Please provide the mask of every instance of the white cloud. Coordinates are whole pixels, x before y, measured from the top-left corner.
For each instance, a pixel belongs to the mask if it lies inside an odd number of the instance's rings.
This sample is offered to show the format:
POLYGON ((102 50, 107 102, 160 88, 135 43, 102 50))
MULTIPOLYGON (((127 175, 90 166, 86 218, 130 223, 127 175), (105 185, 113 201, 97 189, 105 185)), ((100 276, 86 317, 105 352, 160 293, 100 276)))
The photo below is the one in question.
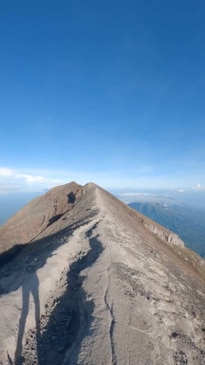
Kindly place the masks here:
MULTIPOLYGON (((198 184, 193 187, 195 178, 188 176, 158 175, 153 173, 149 175, 144 175, 138 171, 128 170, 124 171, 110 170, 95 171, 69 170, 65 169, 57 170, 22 168, 13 169, 5 166, 0 167, 0 194, 10 191, 13 186, 13 191, 40 191, 51 188, 58 185, 65 184, 71 181, 75 181, 80 184, 83 185, 90 181, 91 181, 99 185, 108 190, 118 189, 118 194, 124 194, 124 198, 126 197, 130 199, 144 195, 143 190, 145 191, 149 189, 163 189, 170 188, 170 184, 174 190, 182 192, 183 189, 202 189, 202 185, 198 184)), ((203 181, 200 175, 198 177, 199 181, 203 181)))
POLYGON ((127 192, 119 194, 121 196, 133 197, 140 196, 144 196, 149 195, 147 193, 133 192, 127 192))
POLYGON ((197 184, 193 186, 193 190, 200 190, 202 188, 200 183, 197 184))
POLYGON ((40 191, 45 188, 50 188, 63 182, 61 180, 53 178, 46 172, 44 177, 35 170, 23 169, 13 169, 4 167, 0 167, 0 194, 3 194, 11 192, 20 191, 40 191))
POLYGON ((0 177, 5 177, 12 176, 13 174, 13 170, 9 168, 4 167, 0 167, 0 177))
POLYGON ((29 183, 36 182, 44 182, 45 180, 45 178, 41 176, 34 176, 26 174, 16 174, 16 176, 14 177, 19 178, 25 179, 25 181, 29 183))

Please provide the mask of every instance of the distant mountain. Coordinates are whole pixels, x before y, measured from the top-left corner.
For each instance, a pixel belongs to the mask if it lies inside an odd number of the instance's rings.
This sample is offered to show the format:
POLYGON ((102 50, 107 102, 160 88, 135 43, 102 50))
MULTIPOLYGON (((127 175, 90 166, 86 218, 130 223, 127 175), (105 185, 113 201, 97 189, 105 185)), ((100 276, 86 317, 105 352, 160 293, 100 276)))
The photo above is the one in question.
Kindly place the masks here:
POLYGON ((182 240, 186 243, 186 245, 203 257, 205 257, 205 212, 187 205, 167 204, 158 203, 140 202, 135 202, 128 205, 158 223, 178 234, 182 240))

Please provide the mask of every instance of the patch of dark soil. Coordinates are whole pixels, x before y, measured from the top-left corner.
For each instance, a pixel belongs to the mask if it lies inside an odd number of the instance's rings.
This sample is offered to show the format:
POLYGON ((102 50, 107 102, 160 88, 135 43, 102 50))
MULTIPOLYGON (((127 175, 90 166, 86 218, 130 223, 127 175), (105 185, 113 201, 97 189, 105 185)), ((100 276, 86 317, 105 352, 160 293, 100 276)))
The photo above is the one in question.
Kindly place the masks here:
POLYGON ((183 351, 179 350, 180 351, 176 351, 174 354, 173 358, 175 362, 174 364, 177 365, 181 365, 188 364, 188 360, 186 355, 183 351))
POLYGON ((61 218, 64 214, 60 214, 56 215, 49 219, 49 221, 47 227, 48 227, 61 218))
POLYGON ((76 202, 76 197, 74 193, 72 192, 70 192, 67 196, 69 205, 70 204, 74 204, 75 200, 76 202))
POLYGON ((137 295, 136 294, 144 297, 148 300, 152 299, 156 301, 158 300, 158 299, 154 297, 150 291, 145 288, 140 279, 142 275, 142 273, 137 270, 131 270, 127 265, 121 264, 115 264, 115 271, 121 282, 121 284, 124 283, 124 286, 125 294, 131 296, 129 297, 134 297, 137 295))

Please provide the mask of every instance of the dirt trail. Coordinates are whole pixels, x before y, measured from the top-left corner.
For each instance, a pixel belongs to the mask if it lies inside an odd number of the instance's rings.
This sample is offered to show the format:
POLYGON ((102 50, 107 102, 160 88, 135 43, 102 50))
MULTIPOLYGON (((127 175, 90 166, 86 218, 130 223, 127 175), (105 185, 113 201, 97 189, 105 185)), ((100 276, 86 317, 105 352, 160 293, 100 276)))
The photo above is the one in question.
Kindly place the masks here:
MULTIPOLYGON (((0 365, 111 365, 181 365, 185 364, 205 365, 204 307, 205 293, 204 280, 189 262, 184 262, 183 255, 184 249, 179 246, 179 253, 161 238, 144 226, 141 216, 134 213, 126 206, 94 184, 90 183, 78 190, 78 200, 73 193, 69 212, 61 199, 64 213, 61 217, 56 207, 54 219, 49 218, 51 224, 0 270, 0 365)), ((64 195, 68 192, 64 186, 64 195)))

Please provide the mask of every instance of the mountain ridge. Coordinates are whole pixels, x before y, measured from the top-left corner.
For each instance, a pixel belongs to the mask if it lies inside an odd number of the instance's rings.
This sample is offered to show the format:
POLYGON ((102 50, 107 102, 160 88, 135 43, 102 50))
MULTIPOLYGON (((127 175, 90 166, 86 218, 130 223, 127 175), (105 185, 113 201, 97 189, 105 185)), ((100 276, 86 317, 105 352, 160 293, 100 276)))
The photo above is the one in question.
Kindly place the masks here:
POLYGON ((168 238, 174 234, 138 213, 95 184, 89 183, 84 186, 72 183, 53 189, 12 218, 0 230, 2 254, 18 243, 24 248, 19 252, 0 269, 0 302, 2 313, 0 320, 2 331, 0 335, 0 361, 4 364, 10 363, 31 365, 62 364, 103 364, 135 365, 139 363, 144 365, 189 364, 203 365, 205 343, 204 328, 205 269, 204 260, 176 241, 168 238), (14 241, 16 225, 21 242, 14 241), (28 230, 31 225, 31 232, 22 235, 26 225, 28 230), (32 220, 37 211, 39 215, 33 224, 32 220), (19 216, 24 219, 21 227, 19 216), (36 208, 32 214, 31 206, 36 208), (4 238, 9 237, 5 245, 4 238), (32 234, 37 228, 37 235, 32 234), (158 232, 165 231, 165 236, 158 232), (30 241, 25 239, 29 236, 30 241))
POLYGON ((145 215, 151 219, 174 232, 184 241, 187 246, 196 252, 203 257, 205 256, 205 228, 204 226, 205 212, 201 210, 195 208, 195 207, 183 204, 166 204, 158 202, 137 202, 137 201, 129 204, 131 207, 145 215))

